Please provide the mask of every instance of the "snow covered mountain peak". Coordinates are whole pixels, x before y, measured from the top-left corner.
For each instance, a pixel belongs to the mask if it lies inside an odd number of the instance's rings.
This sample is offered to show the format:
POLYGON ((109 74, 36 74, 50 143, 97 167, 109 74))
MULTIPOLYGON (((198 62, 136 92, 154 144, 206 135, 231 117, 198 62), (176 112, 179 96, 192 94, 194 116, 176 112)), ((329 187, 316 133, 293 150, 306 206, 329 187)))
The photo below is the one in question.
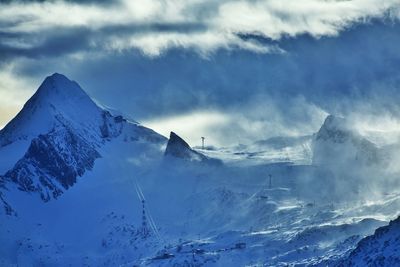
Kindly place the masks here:
POLYGON ((71 128, 83 130, 92 129, 101 123, 102 117, 102 111, 83 90, 76 82, 70 80, 63 75, 56 73, 45 79, 36 92, 27 102, 22 109, 17 115, 4 129, 0 131, 0 148, 19 140, 29 140, 41 134, 45 134, 60 125, 67 125, 71 128))
POLYGON ((26 108, 34 112, 39 109, 45 109, 53 117, 60 115, 71 121, 74 121, 83 124, 98 114, 101 110, 79 85, 76 81, 72 81, 62 74, 55 73, 52 75, 47 77, 40 86, 36 93, 33 96, 27 103, 24 109, 26 108))
POLYGON ((64 101, 70 99, 76 100, 77 99, 86 99, 86 100, 90 99, 89 97, 78 84, 74 81, 69 80, 66 76, 58 73, 55 73, 50 76, 46 77, 42 84, 40 86, 35 95, 34 100, 39 100, 44 101, 44 100, 57 102, 64 101))
MULTIPOLYGON (((77 83, 60 74, 55 73, 45 79, 37 91, 28 101, 17 115, 5 128, 0 131, 0 185, 15 184, 21 191, 38 193, 43 201, 48 201, 59 196, 66 190, 77 182, 77 178, 93 168, 95 161, 102 156, 99 151, 105 143, 121 137, 123 142, 139 143, 145 147, 157 146, 165 143, 166 138, 149 129, 138 124, 128 121, 121 115, 114 116, 110 112, 99 107, 83 90, 77 83)), ((5 208, 8 205, 3 200, 5 208)))
POLYGON ((378 150, 375 144, 364 138, 354 129, 353 129, 345 118, 329 115, 316 135, 313 145, 313 163, 317 165, 336 165, 354 163, 354 161, 361 162, 368 165, 379 161, 378 150))
POLYGON ((39 88, 39 92, 40 91, 55 89, 61 89, 65 91, 72 89, 67 87, 73 85, 74 85, 80 89, 82 91, 77 83, 68 79, 65 75, 58 73, 54 73, 51 75, 46 77, 45 79, 39 88))
POLYGON ((331 114, 327 116, 324 122, 325 127, 334 128, 339 128, 337 127, 343 128, 341 127, 346 127, 345 120, 343 117, 341 117, 334 115, 331 114))

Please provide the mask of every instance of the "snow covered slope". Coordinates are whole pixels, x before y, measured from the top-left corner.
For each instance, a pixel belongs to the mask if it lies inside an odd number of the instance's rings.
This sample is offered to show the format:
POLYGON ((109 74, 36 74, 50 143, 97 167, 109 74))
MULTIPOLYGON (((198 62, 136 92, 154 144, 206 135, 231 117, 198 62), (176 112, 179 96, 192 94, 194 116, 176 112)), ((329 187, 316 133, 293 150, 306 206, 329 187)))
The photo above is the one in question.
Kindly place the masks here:
POLYGON ((400 216, 398 218, 390 222, 389 225, 378 228, 373 235, 366 237, 359 242, 356 247, 345 260, 340 261, 335 265, 340 266, 389 266, 387 267, 396 266, 400 266, 400 216))
POLYGON ((233 164, 235 165, 240 164, 246 166, 257 165, 271 163, 290 163, 298 165, 310 165, 312 162, 312 140, 313 136, 284 136, 274 137, 264 140, 260 140, 250 144, 242 144, 229 147, 218 148, 216 147, 207 147, 203 149, 195 146, 196 150, 210 157, 222 159, 225 164, 233 164))
POLYGON ((400 204, 400 194, 395 190, 383 193, 376 198, 360 199, 349 193, 347 198, 343 193, 341 181, 324 168, 292 160, 311 156, 296 151, 309 150, 310 137, 290 139, 278 138, 230 151, 214 150, 195 150, 175 134, 171 134, 168 144, 166 138, 118 114, 99 107, 73 82, 56 73, 47 79, 20 113, 1 133, 0 155, 4 156, 11 152, 10 159, 1 162, 0 201, 4 207, 0 212, 0 266, 242 266, 324 265, 347 257, 361 239, 394 218, 400 204), (207 164, 213 156, 221 156, 225 164, 207 164), (252 158, 250 150, 259 148, 262 153, 252 158), (280 156, 283 151, 288 154, 288 163, 280 156))

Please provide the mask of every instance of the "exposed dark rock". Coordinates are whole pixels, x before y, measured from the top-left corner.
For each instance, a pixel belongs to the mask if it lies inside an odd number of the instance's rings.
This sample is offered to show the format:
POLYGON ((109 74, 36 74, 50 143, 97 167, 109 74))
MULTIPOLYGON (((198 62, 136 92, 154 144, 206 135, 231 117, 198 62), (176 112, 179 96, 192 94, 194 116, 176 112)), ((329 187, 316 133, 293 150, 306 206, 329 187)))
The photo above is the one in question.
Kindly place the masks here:
MULTIPOLYGON (((6 216, 7 215, 15 215, 16 217, 17 213, 14 210, 4 198, 1 191, 0 192, 0 203, 2 203, 5 211, 6 216)), ((1 176, 0 178, 1 180, 1 176)))
POLYGON ((357 245, 347 258, 336 263, 336 266, 389 266, 400 266, 400 216, 398 218, 390 222, 389 225, 378 228, 373 235, 363 238, 357 245))
POLYGON ((51 197, 56 198, 61 195, 64 189, 67 189, 75 183, 78 176, 82 176, 87 170, 92 170, 95 159, 99 158, 100 154, 88 143, 82 138, 66 128, 62 128, 53 131, 48 134, 40 136, 32 140, 30 147, 22 159, 18 161, 14 168, 5 174, 5 178, 12 181, 17 184, 20 190, 28 192, 39 192, 43 201, 49 201, 51 197))
POLYGON ((171 156, 171 157, 183 159, 192 161, 212 163, 219 164, 221 164, 221 161, 214 159, 208 157, 196 151, 190 147, 188 143, 183 140, 183 139, 173 132, 172 133, 171 131, 170 136, 165 152, 165 156, 171 156))

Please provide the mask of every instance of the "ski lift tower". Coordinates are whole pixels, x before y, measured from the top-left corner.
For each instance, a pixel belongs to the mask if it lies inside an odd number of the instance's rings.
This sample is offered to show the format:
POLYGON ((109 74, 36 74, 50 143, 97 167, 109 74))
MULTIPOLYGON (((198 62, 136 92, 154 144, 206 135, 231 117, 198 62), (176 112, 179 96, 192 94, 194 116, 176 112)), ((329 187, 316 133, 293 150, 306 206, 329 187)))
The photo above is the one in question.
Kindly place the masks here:
POLYGON ((146 200, 142 191, 138 183, 136 181, 135 183, 135 187, 137 195, 139 199, 142 204, 142 225, 138 232, 140 233, 143 238, 147 238, 148 237, 154 233, 155 237, 161 242, 161 238, 155 223, 148 209, 146 209, 146 200))
POLYGON ((205 137, 201 137, 202 141, 202 148, 204 151, 205 147, 204 142, 205 141, 205 137))
POLYGON ((150 231, 148 225, 146 211, 145 203, 145 199, 142 199, 142 222, 141 233, 142 237, 146 237, 150 235, 150 231))

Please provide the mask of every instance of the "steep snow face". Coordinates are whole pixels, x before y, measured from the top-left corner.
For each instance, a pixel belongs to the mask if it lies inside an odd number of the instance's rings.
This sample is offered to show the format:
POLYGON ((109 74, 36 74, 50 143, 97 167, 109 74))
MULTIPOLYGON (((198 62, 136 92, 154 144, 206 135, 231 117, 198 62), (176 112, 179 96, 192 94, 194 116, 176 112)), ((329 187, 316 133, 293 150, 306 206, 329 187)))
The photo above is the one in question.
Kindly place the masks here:
MULTIPOLYGON (((7 159, 1 161, 0 176, 0 182, 3 188, 7 188, 7 183, 15 183, 20 191, 39 193, 43 201, 48 201, 52 198, 56 198, 76 182, 77 177, 82 176, 87 170, 91 170, 96 159, 102 156, 97 150, 111 139, 122 136, 126 142, 139 142, 161 144, 166 143, 166 138, 149 129, 138 124, 127 120, 120 115, 114 116, 108 111, 97 106, 76 82, 71 81, 63 75, 57 73, 46 78, 35 94, 29 100, 21 111, 0 133, 0 157, 7 159)), ((0 193, 5 210, 10 210, 6 201, 0 193)))
POLYGON ((400 216, 397 219, 390 222, 389 225, 378 228, 374 234, 363 239, 358 243, 356 248, 351 252, 347 259, 339 262, 336 266, 400 266, 400 216))
POLYGON ((187 160, 191 161, 204 162, 209 162, 220 163, 217 159, 212 159, 196 151, 190 147, 188 143, 186 143, 183 139, 173 132, 172 133, 171 131, 170 136, 165 152, 165 156, 169 156, 173 157, 187 160))
POLYGON ((318 165, 346 165, 356 163, 361 163, 366 165, 370 165, 379 162, 379 152, 376 145, 364 138, 351 128, 345 119, 331 115, 329 115, 315 137, 313 144, 313 164, 318 165))

